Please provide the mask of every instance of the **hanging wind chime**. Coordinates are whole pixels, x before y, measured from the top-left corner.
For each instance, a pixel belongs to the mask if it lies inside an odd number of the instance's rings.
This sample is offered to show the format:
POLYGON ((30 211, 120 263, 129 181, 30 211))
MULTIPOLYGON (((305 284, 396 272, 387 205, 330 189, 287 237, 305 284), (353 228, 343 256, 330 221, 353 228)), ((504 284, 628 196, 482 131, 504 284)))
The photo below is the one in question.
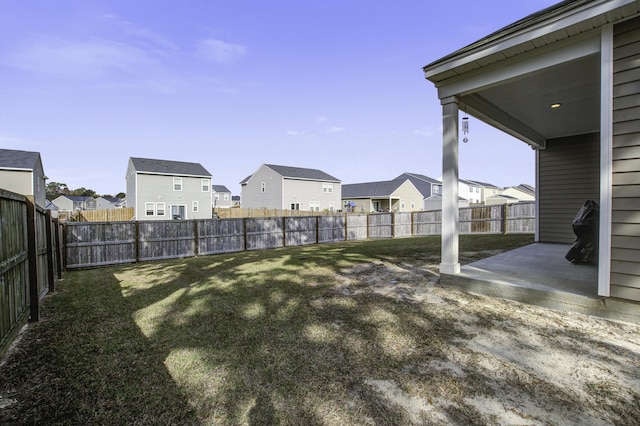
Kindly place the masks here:
POLYGON ((463 138, 463 143, 467 143, 469 140, 467 136, 466 136, 469 132, 469 119, 466 114, 466 112, 465 111, 465 115, 462 119, 462 129, 464 137, 463 138))

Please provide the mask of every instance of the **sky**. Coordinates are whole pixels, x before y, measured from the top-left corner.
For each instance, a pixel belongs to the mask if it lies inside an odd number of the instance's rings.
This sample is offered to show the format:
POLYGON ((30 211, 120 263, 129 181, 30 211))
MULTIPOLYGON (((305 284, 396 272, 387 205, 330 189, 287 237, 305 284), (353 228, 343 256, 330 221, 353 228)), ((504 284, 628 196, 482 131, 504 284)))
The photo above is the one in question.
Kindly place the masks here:
MULTIPOLYGON (((200 163, 213 175, 212 184, 225 186, 235 195, 240 195, 240 182, 264 164, 320 169, 346 184, 390 180, 407 171, 439 179, 442 166, 442 111, 434 85, 424 78, 422 67, 513 22, 557 2, 553 0, 459 0, 455 2, 420 0, 58 0, 0 0, 0 148, 40 152, 48 182, 65 183, 71 189, 84 187, 104 196, 125 192, 125 177, 129 156, 200 163)), ((535 183, 535 152, 527 145, 470 117, 469 142, 460 144, 460 177, 503 187, 535 183)))

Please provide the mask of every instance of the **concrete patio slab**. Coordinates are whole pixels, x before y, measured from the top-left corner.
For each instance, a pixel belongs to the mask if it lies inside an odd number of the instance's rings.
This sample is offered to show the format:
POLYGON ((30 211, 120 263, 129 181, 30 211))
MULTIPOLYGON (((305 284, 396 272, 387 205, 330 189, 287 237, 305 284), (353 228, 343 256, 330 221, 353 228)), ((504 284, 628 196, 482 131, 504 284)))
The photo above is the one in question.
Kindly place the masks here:
POLYGON ((493 256, 461 267, 461 273, 455 275, 441 274, 441 285, 452 286, 474 293, 503 298, 554 309, 568 310, 611 319, 640 323, 640 304, 616 299, 597 296, 598 267, 593 265, 579 264, 575 265, 566 260, 564 256, 572 245, 536 243, 493 256))

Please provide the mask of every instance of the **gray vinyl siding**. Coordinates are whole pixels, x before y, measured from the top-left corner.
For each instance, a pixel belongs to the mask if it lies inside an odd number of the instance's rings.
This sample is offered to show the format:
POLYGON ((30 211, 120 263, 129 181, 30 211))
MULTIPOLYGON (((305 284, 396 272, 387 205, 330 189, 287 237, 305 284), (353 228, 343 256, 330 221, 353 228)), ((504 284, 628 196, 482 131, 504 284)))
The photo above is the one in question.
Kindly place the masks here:
POLYGON ((614 87, 613 136, 612 169, 613 173, 612 190, 612 224, 610 296, 640 301, 640 65, 640 19, 635 19, 615 26, 614 35, 614 87))
POLYGON ((599 133, 547 140, 547 148, 539 151, 539 241, 551 243, 572 243, 575 239, 572 224, 574 217, 586 200, 592 200, 599 201, 600 170, 599 139, 599 133))
POLYGON ((283 177, 271 169, 263 165, 254 173, 242 187, 241 191, 242 208, 260 208, 283 209, 283 177), (265 182, 265 191, 261 192, 261 183, 265 182))

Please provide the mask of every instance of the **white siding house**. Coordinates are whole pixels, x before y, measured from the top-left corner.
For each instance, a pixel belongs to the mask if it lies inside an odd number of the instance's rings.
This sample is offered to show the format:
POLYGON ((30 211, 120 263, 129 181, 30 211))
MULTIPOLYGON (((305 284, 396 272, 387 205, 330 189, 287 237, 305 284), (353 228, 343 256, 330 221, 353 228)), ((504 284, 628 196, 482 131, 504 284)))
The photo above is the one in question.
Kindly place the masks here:
POLYGON ((127 207, 134 207, 134 220, 204 219, 212 219, 212 208, 211 175, 201 164, 197 163, 130 157, 128 165, 126 178, 127 190, 127 207))

